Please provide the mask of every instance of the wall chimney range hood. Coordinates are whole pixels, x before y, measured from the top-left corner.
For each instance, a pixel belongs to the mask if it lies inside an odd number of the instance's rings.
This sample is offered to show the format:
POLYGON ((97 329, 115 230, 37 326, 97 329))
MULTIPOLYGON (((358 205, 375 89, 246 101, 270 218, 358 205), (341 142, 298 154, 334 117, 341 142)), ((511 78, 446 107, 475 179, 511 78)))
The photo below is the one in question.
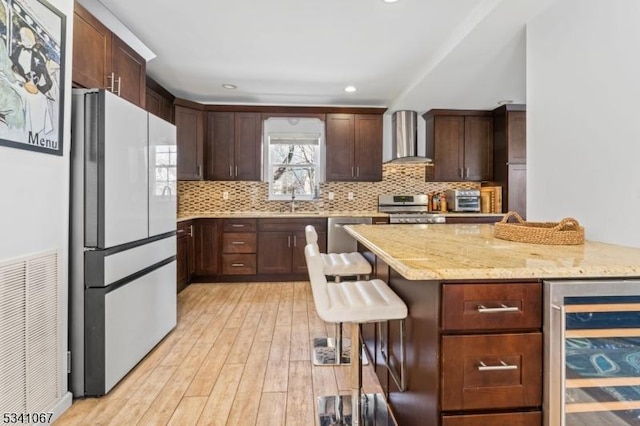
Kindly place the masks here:
POLYGON ((417 145, 417 111, 401 110, 392 113, 392 151, 393 159, 387 162, 391 164, 422 164, 431 163, 432 159, 426 157, 418 156, 417 145))

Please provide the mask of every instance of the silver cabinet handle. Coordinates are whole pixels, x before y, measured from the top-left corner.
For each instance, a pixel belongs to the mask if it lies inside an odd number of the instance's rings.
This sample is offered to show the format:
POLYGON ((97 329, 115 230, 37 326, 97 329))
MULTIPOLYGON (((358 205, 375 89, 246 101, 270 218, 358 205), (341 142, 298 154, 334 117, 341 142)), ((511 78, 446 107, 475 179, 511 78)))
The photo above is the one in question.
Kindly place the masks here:
POLYGON ((115 90, 114 86, 115 84, 115 76, 114 72, 110 72, 112 73, 106 77, 109 81, 109 85, 108 90, 113 93, 116 93, 114 92, 115 90))
POLYGON ((232 224, 231 226, 235 228, 242 228, 246 225, 242 224, 232 224))
POLYGON ((464 170, 463 168, 459 168, 459 175, 461 179, 464 179, 464 170))
POLYGON ((352 177, 355 177, 354 168, 352 165, 352 177))
POLYGON ((233 172, 232 165, 230 165, 229 168, 229 176, 232 177, 233 177, 233 172))
POLYGON ((200 177, 202 176, 202 166, 198 165, 197 168, 197 176, 200 177))
POLYGON ((231 244, 234 245, 243 245, 246 243, 243 241, 232 241, 231 244))
POLYGON ((235 169, 235 177, 239 176, 238 175, 238 167, 236 164, 235 169))
POLYGON ((510 365, 505 363, 504 361, 500 361, 500 365, 489 366, 484 363, 485 362, 480 361, 480 365, 477 367, 479 372, 480 371, 496 371, 511 370, 515 370, 519 369, 517 365, 510 365))
POLYGON ((293 246, 296 247, 297 247, 297 237, 298 236, 294 235, 293 240, 293 246))
POLYGON ((119 75, 117 82, 118 80, 118 87, 116 92, 115 93, 119 96, 121 96, 121 78, 119 75))
POLYGON ((492 308, 488 308, 482 305, 477 306, 477 311, 480 313, 491 313, 512 312, 517 312, 520 310, 519 307, 515 306, 516 307, 507 306, 501 303, 501 307, 492 308))
POLYGON ((193 226, 191 223, 190 227, 190 231, 189 235, 191 236, 195 235, 193 233, 193 226))
POLYGON ((288 236, 288 247, 291 247, 291 236, 288 236))
POLYGON ((231 266, 234 267, 242 267, 245 265, 242 263, 232 263, 231 266))
POLYGON ((356 169, 356 177, 359 177, 359 166, 357 166, 356 169))
POLYGON ((466 178, 469 179, 470 175, 470 169, 468 166, 466 169, 466 178))

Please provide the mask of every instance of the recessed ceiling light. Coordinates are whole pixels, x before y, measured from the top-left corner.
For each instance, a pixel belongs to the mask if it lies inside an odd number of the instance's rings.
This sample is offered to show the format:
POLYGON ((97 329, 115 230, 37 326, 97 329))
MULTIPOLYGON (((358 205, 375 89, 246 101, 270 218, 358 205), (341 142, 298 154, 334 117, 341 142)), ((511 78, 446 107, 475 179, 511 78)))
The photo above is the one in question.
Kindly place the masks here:
POLYGON ((357 90, 355 86, 349 85, 351 86, 346 86, 344 89, 345 92, 352 93, 357 91, 355 90, 357 90))
POLYGON ((237 87, 237 86, 233 84, 228 84, 228 83, 226 84, 222 84, 222 87, 226 89, 236 89, 237 87))
POLYGON ((383 0, 383 2, 388 3, 394 3, 398 1, 399 0, 383 0))

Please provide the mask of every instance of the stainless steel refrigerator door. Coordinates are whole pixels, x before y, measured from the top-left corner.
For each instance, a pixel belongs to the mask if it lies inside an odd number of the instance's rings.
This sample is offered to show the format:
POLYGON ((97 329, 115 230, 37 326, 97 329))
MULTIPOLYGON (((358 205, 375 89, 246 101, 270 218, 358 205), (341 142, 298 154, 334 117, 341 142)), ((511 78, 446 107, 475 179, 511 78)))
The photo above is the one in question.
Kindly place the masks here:
POLYGON ((148 203, 147 112, 106 90, 86 94, 85 138, 85 246, 90 247, 107 248, 148 237, 148 203))
POLYGON ((177 175, 177 147, 176 126, 148 113, 149 173, 149 237, 176 230, 177 175))

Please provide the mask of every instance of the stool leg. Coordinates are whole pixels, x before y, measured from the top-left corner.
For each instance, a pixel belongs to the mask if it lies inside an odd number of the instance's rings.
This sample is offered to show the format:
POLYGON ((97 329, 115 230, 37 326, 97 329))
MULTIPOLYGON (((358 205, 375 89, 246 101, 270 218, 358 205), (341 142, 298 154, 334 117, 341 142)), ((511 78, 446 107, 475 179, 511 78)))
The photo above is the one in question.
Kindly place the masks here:
POLYGON ((360 337, 360 328, 358 323, 351 323, 351 371, 352 405, 352 425, 357 425, 361 424, 361 402, 362 372, 361 346, 360 337))

